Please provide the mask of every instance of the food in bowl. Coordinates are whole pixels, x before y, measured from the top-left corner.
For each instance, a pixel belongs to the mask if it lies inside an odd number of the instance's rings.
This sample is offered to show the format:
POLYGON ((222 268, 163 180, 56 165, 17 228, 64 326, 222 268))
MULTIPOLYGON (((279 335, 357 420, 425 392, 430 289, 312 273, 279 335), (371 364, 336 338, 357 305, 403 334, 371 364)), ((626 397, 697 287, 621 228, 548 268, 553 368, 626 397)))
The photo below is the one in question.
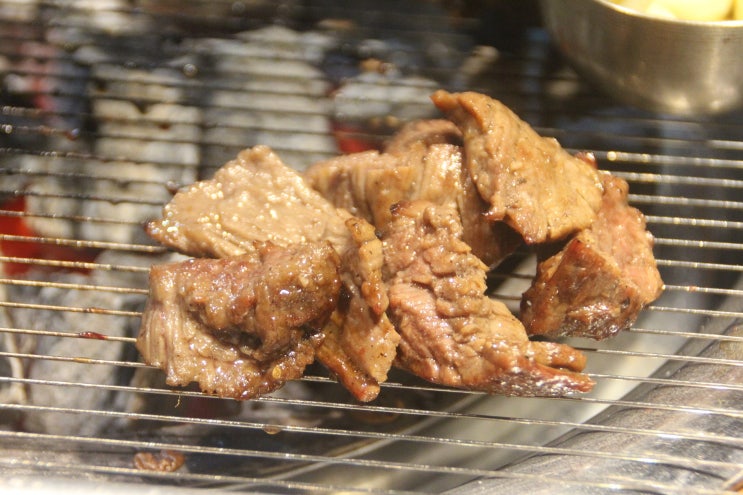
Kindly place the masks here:
POLYGON ((694 21, 710 21, 739 20, 743 19, 743 0, 611 0, 612 2, 627 8, 641 12, 649 15, 671 19, 694 21))
POLYGON ((619 102, 655 112, 686 116, 722 114, 743 108, 743 58, 739 57, 743 49, 743 20, 729 20, 710 22, 670 19, 641 13, 617 4, 615 0, 542 0, 540 4, 543 22, 556 47, 579 74, 619 102))

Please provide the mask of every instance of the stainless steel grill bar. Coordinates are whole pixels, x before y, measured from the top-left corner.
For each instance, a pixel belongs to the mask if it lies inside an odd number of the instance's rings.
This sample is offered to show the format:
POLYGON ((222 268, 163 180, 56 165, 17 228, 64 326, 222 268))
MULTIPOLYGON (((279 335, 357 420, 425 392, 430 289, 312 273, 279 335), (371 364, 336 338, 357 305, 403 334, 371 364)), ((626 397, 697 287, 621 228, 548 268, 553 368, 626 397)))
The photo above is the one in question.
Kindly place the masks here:
POLYGON ((23 242, 30 242, 40 244, 47 244, 77 248, 106 249, 132 251, 147 253, 159 253, 166 252, 164 248, 156 246, 138 245, 123 243, 99 241, 83 240, 60 238, 53 238, 37 236, 25 236, 5 234, 0 234, 0 241, 23 242))
MULTIPOLYGON (((623 380, 669 385, 727 390, 743 390, 743 385, 718 382, 690 382, 664 378, 598 373, 587 373, 593 378, 623 380)), ((11 328, 0 328, 0 333, 77 339, 90 338, 122 342, 132 344, 137 340, 135 338, 111 336, 96 333, 94 337, 87 335, 85 331, 77 331, 61 332, 46 330, 11 328)), ((645 352, 629 352, 625 351, 620 354, 636 357, 660 358, 669 360, 735 366, 741 366, 739 361, 679 355, 651 355, 645 352)), ((122 390, 137 392, 156 392, 182 395, 202 396, 199 392, 175 391, 142 387, 114 387, 103 385, 89 385, 94 387, 98 386, 105 389, 122 390)), ((342 409, 349 408, 361 410, 383 412, 400 412, 394 408, 353 404, 334 403, 334 407, 342 409)), ((743 342, 743 337, 700 334, 683 334, 685 338, 735 342, 743 342)), ((441 411, 425 410, 426 414, 435 417, 461 417, 466 415, 449 411, 441 411)), ((36 354, 9 353, 4 356, 44 359, 55 357, 36 354)), ((0 381, 12 381, 24 383, 45 383, 44 381, 0 376, 0 381)), ((396 384, 390 381, 384 387, 396 387, 411 390, 423 390, 424 387, 396 384)), ((667 335, 679 336, 679 332, 674 332, 634 329, 630 331, 645 333, 659 333, 667 335)), ((260 398, 255 401, 277 401, 283 403, 293 403, 290 399, 260 398)), ((297 405, 317 404, 317 401, 297 401, 297 405)), ((588 353, 601 351, 589 348, 582 349, 588 353)), ((555 421, 548 424, 568 424, 555 421)), ((449 390, 453 393, 463 393, 457 390, 449 390)), ((605 353, 619 353, 604 350, 605 353)), ((74 386, 78 382, 66 384, 74 386)), ((50 383, 63 383, 61 382, 46 381, 50 383)), ((435 387, 428 390, 441 390, 435 387)), ((312 380, 317 378, 307 377, 312 380)))
MULTIPOLYGON (((97 201, 115 204, 120 204, 124 203, 133 204, 157 206, 162 205, 161 201, 145 199, 140 197, 118 197, 97 195, 82 193, 65 194, 37 193, 30 191, 23 193, 24 196, 36 196, 46 198, 68 199, 90 201, 97 201)), ((0 190, 0 193, 7 192, 12 193, 16 193, 16 191, 4 191, 0 190)))
MULTIPOLYGON (((619 426, 547 420, 536 418, 514 417, 466 413, 450 411, 435 411, 428 409, 413 409, 401 407, 390 407, 317 401, 318 400, 299 400, 266 397, 255 400, 264 403, 272 403, 302 407, 330 408, 398 415, 399 414, 449 419, 466 419, 525 425, 554 426, 582 430, 622 433, 630 435, 651 436, 664 435, 687 439, 706 440, 728 445, 743 445, 743 439, 733 436, 718 435, 714 436, 694 433, 686 430, 652 430, 638 430, 619 426)), ((90 388, 99 390, 154 394, 159 395, 181 397, 202 397, 200 393, 194 392, 127 386, 120 386, 46 380, 20 379, 0 376, 0 382, 10 382, 23 384, 80 388, 90 388)), ((720 387, 730 390, 740 390, 742 386, 733 384, 725 386, 718 384, 681 383, 677 381, 658 379, 651 383, 689 387, 720 387)), ((617 378, 606 375, 604 378, 617 378)))
POLYGON ((666 206, 688 206, 701 207, 716 208, 734 210, 740 210, 742 207, 740 202, 732 201, 709 199, 705 199, 682 197, 672 197, 660 195, 656 196, 651 196, 634 194, 630 194, 629 198, 632 203, 649 205, 650 204, 660 204, 666 206), (653 201, 653 198, 657 198, 657 201, 653 201))
MULTIPOLYGON (((292 461, 313 462, 325 462, 329 464, 339 464, 356 467, 372 467, 386 469, 393 469, 435 471, 443 473, 492 476, 499 477, 502 473, 479 470, 449 469, 427 465, 402 465, 392 462, 335 458, 326 458, 311 456, 298 456, 292 461)), ((192 453, 203 453, 217 455, 229 455, 245 457, 253 457, 276 458, 279 454, 273 456, 269 453, 263 452, 253 452, 237 451, 226 449, 217 449, 191 447, 186 450, 192 453)), ((176 447, 167 443, 155 442, 146 442, 118 441, 113 443, 116 447, 124 446, 133 448, 169 450, 176 447)), ((57 436, 53 440, 62 441, 71 441, 85 443, 86 438, 57 436)), ((531 476, 514 475, 513 477, 530 479, 531 476)), ((603 486, 602 482, 587 484, 591 486, 603 486)), ((189 477, 189 475, 178 473, 177 477, 189 477)), ((242 479, 243 482, 258 481, 257 479, 247 480, 242 479)), ((713 493, 704 490, 697 493, 713 493)), ((628 487, 634 485, 630 483, 624 486, 628 487)), ((286 460, 285 456, 281 456, 281 460, 286 460)), ((509 477, 508 473, 503 477, 509 477)), ((642 486, 641 483, 634 486, 642 486)))
POLYGON ((48 281, 22 280, 4 278, 0 280, 0 285, 15 285, 22 286, 45 287, 51 287, 72 290, 91 290, 105 292, 133 294, 147 295, 147 289, 108 286, 85 284, 79 284, 48 281))
POLYGON ((90 262, 51 260, 35 258, 26 258, 18 257, 0 256, 0 262, 15 263, 44 266, 75 269, 82 270, 102 270, 146 273, 150 270, 145 267, 122 265, 105 264, 90 262))
MULTIPOLYGON (((87 223, 94 224, 96 223, 133 226, 142 224, 140 222, 130 221, 120 219, 86 216, 48 213, 34 213, 5 210, 0 210, 0 218, 4 217, 13 218, 36 218, 49 219, 63 221, 68 221, 78 223, 87 223)), ((141 251, 145 250, 144 245, 132 245, 133 250, 141 251)), ((159 248, 155 246, 147 246, 147 249, 152 249, 151 253, 157 253, 159 248)))
MULTIPOLYGON (((590 397, 562 397, 542 399, 548 401, 573 403, 579 408, 581 403, 589 404, 622 406, 631 408, 692 414, 710 414, 733 418, 743 418, 743 413, 735 409, 716 407, 702 407, 623 400, 614 398, 606 399, 590 397)), ((71 364, 91 364, 138 368, 152 368, 144 363, 133 361, 96 360, 83 357, 67 357, 7 352, 1 352, 0 356, 34 360, 46 360, 59 361, 71 364)), ((316 401, 290 401, 272 398, 257 398, 255 402, 272 402, 304 406, 322 404, 341 410, 345 409, 381 413, 410 414, 409 410, 401 411, 395 408, 342 403, 320 403, 316 401)), ((640 377, 610 375, 612 379, 644 382, 669 386, 686 387, 687 383, 679 380, 648 379, 640 377)), ((675 361, 698 363, 725 366, 740 367, 740 363, 722 359, 709 359, 675 356, 675 361)), ((481 419, 486 416, 465 415, 444 411, 420 410, 413 413, 433 417, 481 419)), ((88 385, 92 388, 150 393, 153 389, 142 387, 115 387, 88 385)), ((383 385, 384 388, 397 388, 413 392, 426 389, 424 387, 405 385, 388 382, 383 385)), ((551 421, 533 421, 527 418, 519 419, 531 424, 559 426, 574 425, 570 422, 551 421)), ((739 390, 740 386, 734 384, 716 383, 715 386, 703 387, 712 390, 739 390)), ((167 392, 162 389, 154 389, 164 394, 169 393, 176 396, 203 396, 196 393, 178 390, 167 392)), ((209 419, 210 425, 233 426, 242 422, 209 419)), ((32 380, 1 377, 0 381, 34 384, 43 384, 32 380)), ((328 381, 325 377, 304 376, 307 381, 328 381)), ((483 395, 478 393, 449 390, 450 393, 461 395, 483 395)), ((404 438, 405 434, 393 433, 390 438, 404 438)), ((138 418, 136 414, 127 416, 128 413, 119 413, 125 417, 138 418)), ((589 425, 586 429, 595 429, 602 430, 601 426, 594 427, 589 425)), ((574 423, 575 428, 582 429, 579 423, 574 423)), ((82 387, 87 386, 81 382, 74 382, 82 387)), ((67 337, 80 338, 76 335, 68 334, 67 337)), ((430 390, 442 391, 442 388, 431 388, 430 390)), ((691 388, 701 388, 692 384, 688 384, 691 388)), ((13 408, 24 407, 13 404, 13 408)), ((104 410, 101 414, 110 414, 104 410)), ((195 418, 196 422, 204 418, 195 418)), ((638 353, 636 357, 645 355, 638 353)), ((596 373, 596 377, 604 376, 596 373)), ((0 409, 6 406, 0 404, 0 409)))
MULTIPOLYGON (((7 176, 18 175, 25 177, 43 177, 61 179, 105 181, 130 185, 146 185, 162 187, 172 191, 183 185, 170 182, 165 184, 159 181, 137 178, 125 179, 119 176, 106 175, 67 171, 52 170, 48 171, 41 171, 29 169, 0 169, 0 173, 7 176)), ((100 157, 90 154, 68 152, 63 154, 54 154, 53 158, 78 160, 83 161, 99 160, 103 162, 116 159, 109 157, 100 157)), ((10 154, 27 155, 49 157, 49 153, 17 149, 0 149, 0 151, 10 154)), ((24 216, 24 212, 12 212, 0 210, 5 215, 15 214, 24 216)), ((2 191, 6 193, 29 194, 25 191, 2 191)), ((167 166, 167 163, 158 163, 158 165, 167 166)), ((77 219, 81 221, 86 221, 85 217, 77 219)), ((183 163, 177 165, 184 167, 183 163)))
POLYGON ((130 311, 126 311, 102 308, 94 307, 82 307, 64 306, 29 303, 20 303, 3 301, 5 302, 0 302, 0 307, 26 309, 59 311, 83 313, 93 313, 110 316, 135 317, 140 317, 142 312, 130 311))
MULTIPOLYGON (((0 333, 9 334, 27 335, 31 336, 44 337, 69 338, 93 338, 110 341, 115 341, 133 344, 136 340, 135 338, 127 337, 109 336, 104 334, 96 334, 94 338, 88 335, 90 331, 64 332, 45 330, 40 330, 21 328, 0 328, 0 333)), ((8 380, 12 381, 11 377, 0 377, 0 381, 8 380)))
MULTIPOLYGON (((293 425, 235 422, 220 420, 218 425, 241 429, 258 430, 274 429, 278 431, 322 435, 340 435, 358 438, 381 440, 393 440, 427 444, 447 445, 452 447, 495 448, 534 453, 585 456, 646 463, 666 463, 693 469, 731 468, 731 463, 691 458, 683 456, 647 456, 629 455, 616 452, 594 451, 585 451, 536 445, 512 444, 445 437, 432 437, 410 434, 404 435, 370 431, 333 429, 293 425)), ((187 418, 176 416, 141 414, 128 415, 124 413, 112 411, 90 410, 44 406, 36 406, 4 404, 3 409, 59 413, 82 414, 93 416, 103 416, 163 422, 175 421, 181 423, 208 425, 214 425, 214 420, 197 418, 187 418)), ((495 475, 494 470, 483 473, 466 473, 478 475, 495 475)), ((457 467, 445 467, 442 469, 458 471, 457 467)), ((423 469, 437 469, 437 466, 427 466, 423 469)), ((183 450, 190 451, 190 446, 183 446, 183 450)), ((405 468, 410 469, 414 465, 404 464, 405 468)), ((708 441, 716 442, 714 437, 708 437, 708 441)), ((702 414, 710 411, 697 411, 702 414)))
POLYGON ((628 332, 637 333, 654 334, 666 336, 675 336, 682 337, 686 339, 702 339, 718 341, 737 342, 743 341, 743 337, 734 335, 726 335, 710 334, 702 332, 689 332, 660 329, 652 329, 636 327, 628 330, 628 332))
MULTIPOLYGON (((679 268, 687 268, 703 270, 711 270, 730 271, 734 272, 743 270, 739 265, 724 264, 718 263, 696 262, 692 262, 680 260, 672 260, 658 259, 658 266, 663 266, 679 268)), ((693 291, 693 287, 689 290, 693 291)))

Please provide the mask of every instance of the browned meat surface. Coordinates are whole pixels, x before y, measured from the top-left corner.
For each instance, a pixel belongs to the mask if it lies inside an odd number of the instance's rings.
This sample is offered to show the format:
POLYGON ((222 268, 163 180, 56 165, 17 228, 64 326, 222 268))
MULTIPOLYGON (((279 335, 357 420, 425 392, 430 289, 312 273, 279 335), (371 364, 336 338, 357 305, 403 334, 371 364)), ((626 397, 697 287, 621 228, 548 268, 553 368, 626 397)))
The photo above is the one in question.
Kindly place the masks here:
POLYGON ((456 126, 449 120, 423 120, 405 126, 390 142, 386 151, 391 154, 397 154, 406 165, 417 171, 417 181, 408 190, 408 194, 394 201, 423 199, 441 204, 450 202, 455 204, 460 214, 463 227, 463 239, 472 249, 473 253, 489 266, 496 265, 514 251, 522 242, 521 236, 504 222, 487 220, 485 214, 489 206, 481 197, 462 159, 461 134, 456 126))
POLYGON ((488 206, 481 198, 463 165, 461 147, 442 143, 448 139, 446 132, 454 132, 449 121, 422 121, 400 130, 402 134, 393 138, 387 153, 371 151, 342 156, 313 165, 305 173, 308 182, 333 204, 367 220, 381 230, 391 218, 390 207, 399 201, 423 199, 442 204, 452 203, 458 208, 464 227, 464 239, 488 266, 497 263, 514 250, 521 242, 521 237, 503 222, 489 222, 484 215, 488 206))
POLYGON ((388 311, 402 338, 398 348, 396 365, 432 382, 450 386, 505 394, 551 396, 590 390, 592 381, 580 372, 586 362, 583 355, 567 346, 552 343, 530 342, 522 325, 503 304, 485 296, 485 281, 486 267, 462 240, 462 228, 457 211, 450 206, 439 206, 423 201, 399 203, 394 209, 394 217, 383 232, 385 273, 388 278, 390 305, 388 311))
POLYGON ((367 151, 335 157, 312 165, 303 173, 307 183, 335 206, 346 210, 353 215, 364 219, 378 227, 385 217, 389 215, 386 211, 410 186, 417 177, 417 171, 408 167, 403 167, 396 156, 380 153, 376 151, 367 151))
POLYGON ((524 296, 521 313, 532 335, 586 335, 600 339, 632 324, 641 308, 659 296, 662 286, 642 214, 627 205, 627 183, 599 172, 589 156, 570 156, 555 140, 543 138, 500 103, 482 94, 438 92, 432 98, 450 120, 428 120, 408 125, 389 141, 384 152, 371 151, 342 156, 311 166, 303 176, 284 165, 270 149, 261 145, 242 152, 210 178, 179 191, 163 211, 163 218, 148 223, 147 233, 162 243, 189 255, 219 257, 152 268, 151 292, 137 344, 146 361, 165 370, 172 386, 197 381, 204 391, 230 397, 247 398, 273 391, 287 380, 300 377, 306 365, 316 359, 325 365, 358 401, 373 401, 393 364, 437 384, 511 395, 556 396, 591 390, 593 382, 582 373, 586 357, 564 344, 530 341, 524 325, 503 304, 486 296, 486 272, 523 242, 537 246, 543 256, 533 286, 524 296))
POLYGON ((466 165, 478 190, 489 206, 488 217, 493 221, 502 220, 522 235, 527 244, 533 244, 559 240, 574 232, 587 227, 593 222, 601 201, 601 184, 597 171, 585 161, 572 156, 560 147, 556 140, 542 137, 503 104, 485 95, 471 92, 451 94, 440 89, 432 97, 435 105, 460 128, 464 138, 464 152, 466 165))
POLYGON ((345 248, 349 237, 342 214, 315 191, 308 187, 300 175, 282 163, 278 156, 265 146, 258 146, 240 152, 236 159, 227 163, 216 172, 213 179, 197 182, 177 193, 163 211, 163 218, 149 223, 147 233, 156 240, 188 255, 221 257, 240 254, 248 250, 254 241, 272 241, 280 245, 311 241, 328 240, 339 252, 345 248))
POLYGON ((435 144, 428 147, 416 147, 404 154, 393 154, 370 151, 336 157, 328 161, 314 164, 304 174, 310 184, 338 207, 345 208, 353 214, 366 219, 379 229, 383 228, 391 219, 390 207, 401 200, 422 199, 443 203, 457 203, 463 193, 462 161, 460 148, 453 145, 435 144))
POLYGON ((375 399, 380 391, 380 384, 384 382, 394 359, 400 336, 387 317, 388 297, 386 287, 382 279, 382 267, 383 261, 382 244, 376 236, 374 227, 362 219, 352 218, 346 221, 355 246, 344 253, 342 277, 348 298, 334 313, 326 329, 326 338, 318 351, 318 360, 331 370, 356 399, 366 402, 375 399))
POLYGON ((148 224, 148 232, 157 240, 187 254, 222 257, 237 255, 250 250, 255 241, 268 241, 283 246, 328 240, 342 260, 341 271, 347 303, 340 307, 329 324, 328 339, 317 356, 358 399, 373 400, 392 364, 395 347, 399 338, 386 316, 387 296, 381 279, 382 249, 371 225, 332 205, 317 192, 310 188, 296 171, 289 168, 267 147, 259 146, 241 152, 238 157, 218 170, 212 179, 199 182, 179 192, 164 209, 163 218, 148 224), (368 383, 368 388, 353 384, 368 383))
POLYGON ((403 154, 408 152, 411 148, 420 146, 426 148, 434 144, 450 144, 458 146, 462 146, 462 135, 458 128, 453 122, 443 119, 430 119, 426 120, 419 120, 408 123, 392 136, 385 146, 385 152, 392 154, 403 154))
POLYGON ((306 366, 314 360, 316 349, 323 339, 322 328, 336 307, 341 289, 339 256, 328 243, 320 242, 281 248, 271 244, 257 244, 248 254, 222 259, 193 259, 182 262, 153 266, 150 273, 150 292, 136 345, 146 362, 165 370, 168 384, 174 386, 197 382, 203 391, 225 397, 246 399, 273 391, 289 380, 301 377, 306 366))
POLYGON ((605 190, 601 208, 593 225, 572 238, 561 251, 539 263, 535 280, 523 297, 521 305, 521 317, 530 334, 551 336, 582 336, 597 339, 607 338, 632 325, 643 307, 659 297, 663 284, 652 253, 653 239, 647 230, 643 214, 627 204, 628 185, 624 180, 602 173, 605 190))

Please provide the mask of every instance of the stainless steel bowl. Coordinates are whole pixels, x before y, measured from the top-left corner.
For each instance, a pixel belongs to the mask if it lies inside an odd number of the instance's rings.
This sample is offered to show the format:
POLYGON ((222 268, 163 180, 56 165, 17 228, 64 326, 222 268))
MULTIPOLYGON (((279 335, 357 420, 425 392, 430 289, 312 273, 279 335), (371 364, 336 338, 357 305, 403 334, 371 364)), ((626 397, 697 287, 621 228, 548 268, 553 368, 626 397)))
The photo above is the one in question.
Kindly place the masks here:
POLYGON ((717 114, 743 107, 743 21, 696 22, 672 20, 653 17, 621 7, 606 0, 540 0, 544 24, 559 50, 581 75, 620 101, 653 111, 684 115, 717 114))

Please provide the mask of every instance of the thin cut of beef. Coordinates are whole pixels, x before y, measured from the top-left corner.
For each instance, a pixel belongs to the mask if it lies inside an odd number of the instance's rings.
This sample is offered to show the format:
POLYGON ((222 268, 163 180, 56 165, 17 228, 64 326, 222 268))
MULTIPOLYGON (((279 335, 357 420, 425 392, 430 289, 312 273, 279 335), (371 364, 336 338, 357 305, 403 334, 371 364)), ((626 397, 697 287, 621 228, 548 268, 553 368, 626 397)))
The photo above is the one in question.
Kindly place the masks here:
POLYGON ((164 244, 189 255, 221 257, 239 255, 251 249, 254 242, 270 241, 280 246, 327 240, 341 258, 341 270, 346 302, 339 307, 329 322, 329 330, 323 346, 332 347, 332 352, 321 348, 317 356, 356 397, 362 400, 370 400, 375 397, 394 359, 394 349, 399 337, 385 314, 387 298, 381 286, 382 247, 371 225, 334 206, 309 186, 296 171, 286 166, 268 147, 258 146, 244 151, 217 171, 212 179, 198 182, 178 192, 164 209, 163 218, 149 223, 147 230, 152 237, 164 244))
POLYGON ((522 242, 521 236, 503 221, 490 221, 486 216, 488 206, 479 193, 468 171, 463 163, 461 142, 462 136, 455 124, 447 120, 421 120, 404 126, 389 142, 385 153, 395 154, 408 166, 418 171, 416 184, 410 189, 407 196, 398 200, 412 200, 423 199, 443 204, 447 202, 453 202, 459 211, 463 227, 463 239, 472 249, 473 253, 489 266, 495 266, 513 252, 522 242))
POLYGON ((489 206, 488 217, 494 221, 504 221, 520 234, 529 245, 559 240, 572 233, 587 227, 592 223, 601 202, 602 187, 597 170, 585 161, 571 155, 561 148, 556 140, 542 137, 503 104, 485 95, 472 92, 450 93, 439 89, 432 97, 434 104, 459 127, 463 135, 465 163, 478 190, 489 206))
POLYGON ((521 242, 521 237, 503 222, 491 222, 486 219, 487 204, 482 200, 462 162, 461 146, 445 142, 455 140, 459 133, 450 121, 437 120, 416 122, 405 127, 392 139, 386 152, 369 151, 341 156, 312 165, 305 173, 308 182, 335 205, 367 220, 381 230, 391 218, 390 207, 399 201, 423 199, 443 204, 452 203, 458 210, 464 226, 464 239, 487 265, 496 264, 513 251, 521 242))
POLYGON ((427 119, 413 121, 403 126, 386 142, 384 152, 392 154, 404 154, 410 151, 411 148, 420 147, 426 148, 434 144, 449 144, 460 146, 463 144, 461 133, 456 125, 449 120, 443 119, 427 119))
POLYGON ((421 201, 398 203, 393 210, 393 219, 383 231, 385 263, 384 271, 388 282, 390 302, 388 311, 402 338, 397 351, 396 365, 434 383, 493 393, 528 396, 554 396, 591 390, 593 382, 580 372, 586 362, 581 353, 565 345, 543 342, 529 342, 523 326, 503 304, 485 295, 486 267, 462 240, 462 225, 456 210, 450 206, 421 201))
POLYGON ((347 297, 333 314, 325 330, 326 338, 318 352, 318 360, 324 364, 356 399, 365 402, 373 400, 380 393, 380 384, 386 381, 388 373, 395 356, 400 337, 387 315, 388 297, 381 270, 383 261, 382 244, 376 236, 375 228, 363 219, 352 217, 345 221, 356 247, 345 250, 342 260, 343 270, 341 274, 347 297))
POLYGON ((663 284, 653 256, 653 238, 647 229, 643 214, 627 204, 628 184, 623 180, 604 172, 602 176, 605 190, 601 208, 594 223, 567 242, 563 249, 540 262, 532 286, 524 293, 521 304, 521 318, 530 334, 553 337, 566 336, 578 336, 604 339, 630 327, 635 321, 641 309, 658 297, 663 289, 663 284))
POLYGON ((304 177, 309 185, 335 206, 346 210, 353 215, 365 219, 378 228, 388 215, 389 206, 409 188, 416 178, 417 172, 409 167, 402 167, 398 157, 373 150, 338 156, 312 165, 304 172, 304 177))
POLYGON ((344 216, 326 200, 306 185, 301 176, 285 165, 271 149, 265 146, 257 146, 240 152, 237 157, 220 168, 210 180, 199 181, 178 192, 163 210, 163 218, 147 223, 147 232, 154 239, 185 254, 193 256, 206 256, 219 257, 237 255, 248 250, 254 241, 271 241, 279 245, 328 240, 340 253, 350 240, 344 216))
POLYGON ((202 391, 225 397, 247 399, 273 391, 289 380, 301 377, 306 366, 315 360, 315 351, 324 338, 322 330, 338 302, 341 290, 340 258, 327 241, 293 245, 284 249, 271 243, 256 243, 247 254, 221 259, 195 259, 153 266, 150 272, 150 292, 136 345, 146 362, 165 370, 168 384, 174 386, 197 382, 202 391))

